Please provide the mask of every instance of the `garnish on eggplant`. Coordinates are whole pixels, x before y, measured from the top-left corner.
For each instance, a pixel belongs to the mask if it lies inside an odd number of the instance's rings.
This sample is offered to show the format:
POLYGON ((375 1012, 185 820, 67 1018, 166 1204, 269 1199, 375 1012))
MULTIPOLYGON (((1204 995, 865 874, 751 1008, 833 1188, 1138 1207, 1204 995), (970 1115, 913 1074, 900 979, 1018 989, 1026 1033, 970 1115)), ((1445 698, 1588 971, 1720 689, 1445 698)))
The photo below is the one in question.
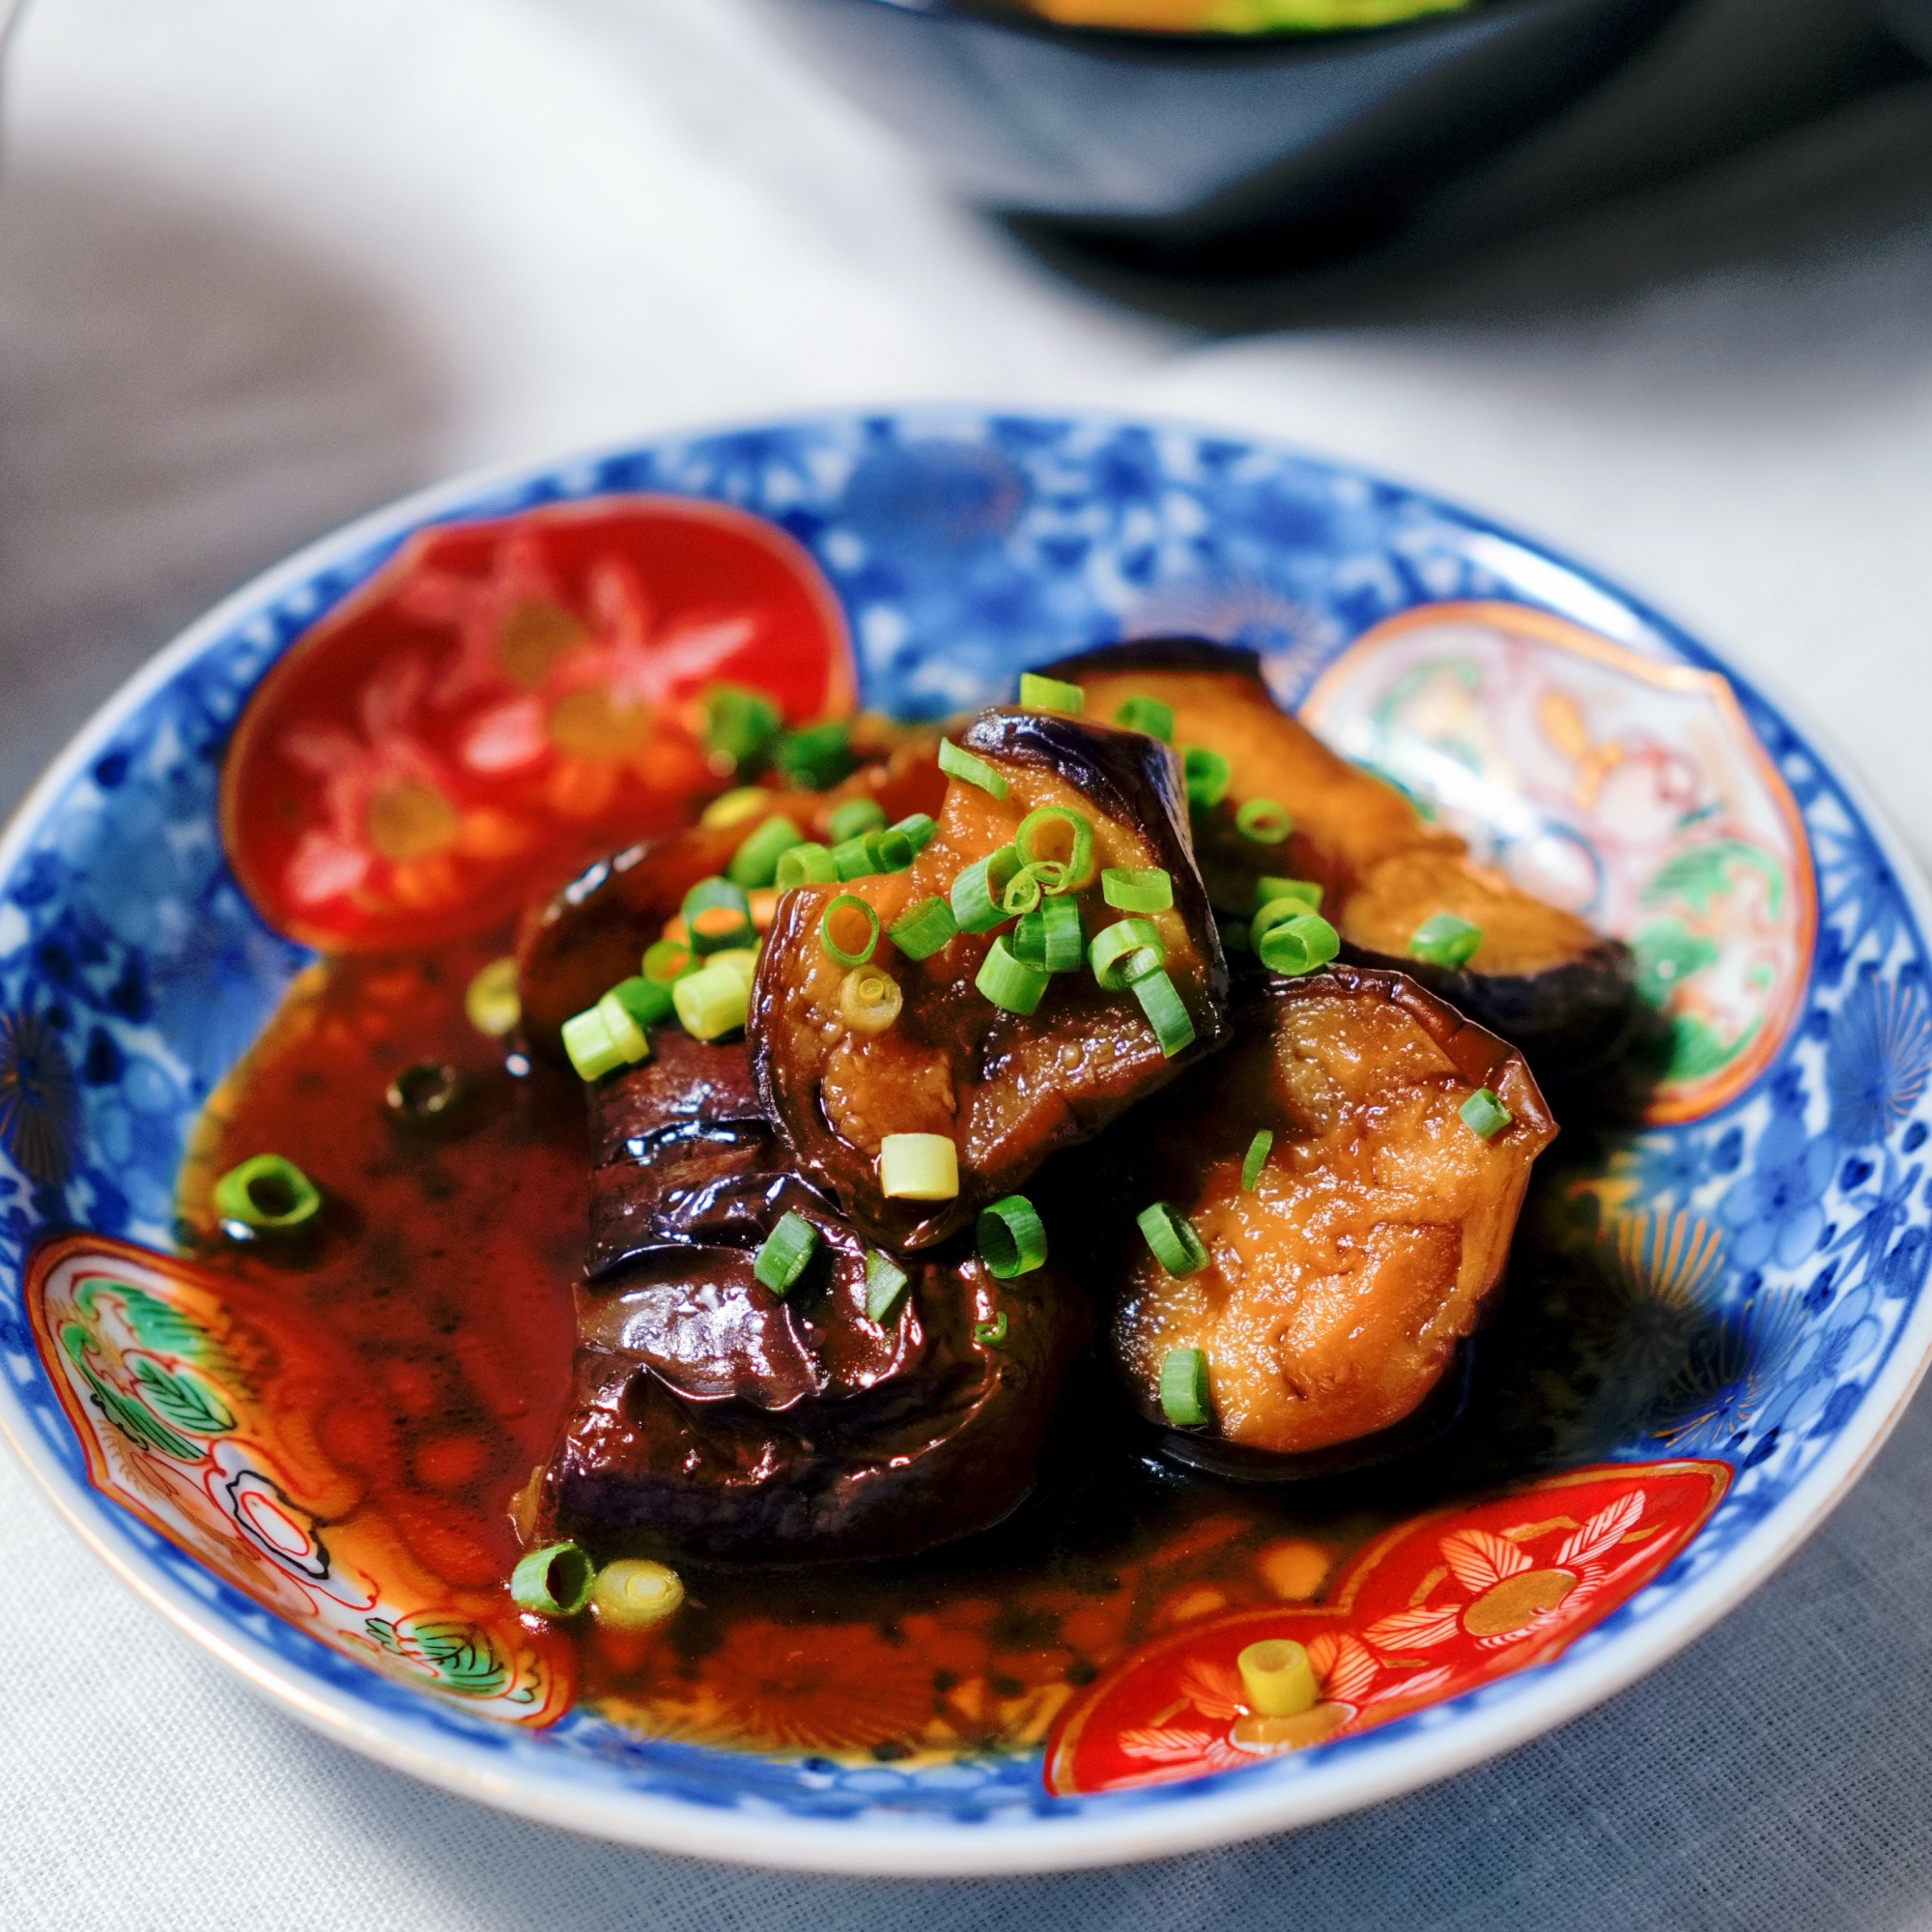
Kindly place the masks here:
POLYGON ((578 1293, 578 1346, 566 1418, 539 1488, 534 1540, 570 1537, 605 1556, 668 1551, 717 1562, 770 1564, 910 1555, 1001 1520, 1028 1492, 1060 1381, 1088 1330, 1086 1305, 1048 1264, 1013 1280, 996 1280, 963 1242, 934 1257, 881 1257, 790 1166, 757 1101, 743 1041, 708 1045, 667 1026, 654 1032, 652 1059, 591 1089, 595 1154, 588 1277, 578 1293), (805 1265, 776 1293, 758 1269, 783 1223, 809 1228, 805 1265))
POLYGON ((1521 1055, 1401 974, 1342 965, 1304 979, 1268 978, 1236 1009, 1235 1042, 1171 1097, 1131 1160, 1135 1184, 1166 1213, 1141 1204, 1142 1232, 1126 1231, 1111 1334, 1116 1360, 1133 1399, 1178 1459, 1250 1480, 1292 1477, 1371 1460, 1413 1437, 1415 1421, 1445 1383, 1453 1396, 1460 1350, 1499 1287, 1531 1168, 1557 1126, 1521 1055))
POLYGON ((1193 816, 1197 857, 1216 910, 1237 920, 1252 916, 1261 880, 1286 877, 1321 888, 1321 911, 1339 929, 1348 958, 1406 973, 1518 1045, 1551 1081, 1576 1076, 1605 1060, 1626 1037, 1635 1010, 1634 962, 1627 947, 1520 890, 1499 872, 1474 863, 1459 837, 1426 822, 1399 790, 1340 758, 1273 700, 1254 653, 1195 639, 1170 638, 1109 646, 1050 667, 1051 674, 1080 686, 1091 716, 1107 719, 1135 697, 1153 698, 1172 711, 1174 743, 1207 747, 1229 761, 1225 796, 1193 816), (1273 802, 1293 820, 1293 831, 1280 838, 1242 831, 1241 815, 1261 801, 1273 802), (1435 919, 1474 930, 1473 949, 1415 947, 1416 935, 1435 919))
POLYGON ((1179 771, 1167 749, 1142 734, 1042 712, 1007 711, 984 714, 943 755, 953 771, 935 832, 908 868, 785 893, 761 956, 751 1019, 753 1065, 763 1099, 805 1174, 869 1237, 911 1250, 944 1241, 992 1200, 1016 1188, 1054 1151, 1092 1136, 1221 1040, 1227 972, 1190 846, 1179 771), (957 1176, 895 1182, 897 1158, 907 1151, 945 1157, 957 1176), (854 982, 862 969, 890 983, 868 1002, 854 982), (1151 902, 1137 911, 1107 900, 1107 892, 1151 902))
POLYGON ((519 991, 525 1038, 548 1058, 561 1058, 559 1033, 566 1019, 591 1006, 610 988, 639 971, 640 955, 677 912, 688 891, 703 879, 724 873, 749 838, 770 819, 786 818, 809 839, 827 838, 835 813, 856 801, 871 801, 887 821, 937 810, 946 785, 934 759, 938 734, 928 729, 900 737, 871 762, 827 791, 748 790, 739 795, 740 812, 726 824, 701 824, 626 849, 595 865, 527 912, 519 934, 519 991))

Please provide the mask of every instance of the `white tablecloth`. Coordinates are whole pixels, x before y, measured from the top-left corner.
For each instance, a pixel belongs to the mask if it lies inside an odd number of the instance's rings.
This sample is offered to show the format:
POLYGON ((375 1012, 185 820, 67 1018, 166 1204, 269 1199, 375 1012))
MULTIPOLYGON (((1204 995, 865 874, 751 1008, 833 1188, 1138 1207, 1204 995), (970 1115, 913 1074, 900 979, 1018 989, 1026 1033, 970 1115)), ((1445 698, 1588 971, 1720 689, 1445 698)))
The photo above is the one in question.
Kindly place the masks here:
MULTIPOLYGON (((1295 439, 1440 489, 1602 565, 1801 703, 1925 851, 1932 819, 1926 566, 1932 559, 1932 84, 1890 75, 1853 27, 1860 0, 1708 0, 1632 79, 1440 213, 1408 260, 1221 307, 1256 332, 1236 339, 1082 294, 935 192, 891 140, 790 66, 730 0, 35 0, 10 73, 0 255, 0 796, 11 797, 129 668, 223 588, 345 516, 446 470, 673 426, 844 401, 943 396, 1168 411, 1295 439), (1501 218, 1621 185, 1849 91, 1846 74, 1891 83, 1733 160, 1514 241, 1501 218)), ((569 1928, 1035 1927, 1716 1928, 1782 1932, 1932 1925, 1932 1406, 1921 1405, 1851 1501, 1772 1584, 1678 1662, 1566 1730, 1437 1789, 1307 1833, 1172 1863, 1025 1884, 861 1885, 696 1866, 571 1839, 436 1794, 319 1742, 222 1675, 93 1567, 10 1463, 0 1469, 0 1926, 14 1928, 569 1928)))

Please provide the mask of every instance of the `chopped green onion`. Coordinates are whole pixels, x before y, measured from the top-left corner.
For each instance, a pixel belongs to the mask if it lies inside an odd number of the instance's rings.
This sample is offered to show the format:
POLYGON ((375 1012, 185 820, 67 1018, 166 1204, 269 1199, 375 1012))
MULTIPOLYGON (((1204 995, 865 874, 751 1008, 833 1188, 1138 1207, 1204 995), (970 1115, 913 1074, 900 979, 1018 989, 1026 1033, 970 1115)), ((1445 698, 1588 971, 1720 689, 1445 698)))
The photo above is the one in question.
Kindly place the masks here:
POLYGON ((1177 1427, 1199 1427, 1211 1421, 1210 1393, 1206 1353, 1198 1349, 1175 1349, 1163 1354, 1159 1375, 1159 1402, 1166 1420, 1177 1427))
POLYGON ((874 799, 855 798, 838 805, 828 821, 828 838, 835 845, 873 830, 883 828, 887 822, 884 810, 874 799))
POLYGON ((956 1147, 948 1136, 924 1133, 902 1133, 883 1136, 878 1159, 881 1192, 885 1198, 934 1201, 955 1199, 959 1191, 956 1147))
POLYGON ((1019 704, 1021 708, 1079 715, 1084 712, 1084 693, 1079 686, 1033 672, 1024 672, 1019 681, 1019 704))
POLYGON ((1278 900, 1286 899, 1296 901, 1310 912, 1320 912, 1323 896, 1323 887, 1314 882, 1273 876, 1264 876, 1256 880, 1252 908, 1258 912, 1278 900))
POLYGON ((895 1024, 902 1010, 903 994, 896 981, 876 963, 867 963, 847 973, 840 985, 839 1008, 841 1015, 854 1031, 867 1037, 884 1032, 895 1024))
POLYGON ((772 885, 780 858, 785 851, 803 842, 803 837, 791 820, 781 814, 769 818, 752 832, 738 847, 727 866, 725 877, 747 891, 772 885))
POLYGON ((1132 912, 1151 912, 1170 909, 1173 904, 1172 877, 1165 868, 1110 868, 1101 870, 1100 881, 1103 900, 1110 906, 1132 912))
POLYGON ((1298 1641, 1279 1639, 1264 1639, 1245 1646, 1237 1655, 1236 1662, 1247 1705, 1254 1716, 1262 1718, 1293 1718, 1312 1710, 1320 1699, 1320 1691, 1306 1649, 1298 1641))
POLYGON ((942 737, 937 759, 941 771, 984 790, 997 800, 1003 800, 1007 792, 1007 781, 987 763, 942 737))
POLYGON ((751 979, 730 961, 721 959, 676 980, 672 989, 676 1013, 685 1030, 699 1040, 712 1040, 745 1026, 750 1009, 751 979))
POLYGON ((721 795, 705 806, 698 822, 707 829, 728 829, 749 819, 766 809, 772 801, 773 795, 769 788, 754 785, 735 788, 721 795))
POLYGON ((589 1605, 593 1617, 599 1624, 622 1632, 643 1632, 664 1623, 683 1605, 686 1590, 677 1573, 660 1562, 642 1558, 621 1558, 598 1572, 589 1605))
POLYGON ((811 1223, 794 1211, 785 1212, 759 1247, 753 1265, 753 1277, 776 1297, 782 1298, 803 1275, 820 1242, 819 1233, 811 1223))
POLYGON ((1042 898, 1042 887, 1037 868, 1024 866, 1009 882, 1002 896, 1002 910, 1009 917, 1023 916, 1037 910, 1042 898))
POLYGON ((753 931, 747 895, 743 888, 724 877, 716 875, 697 882, 685 895, 680 910, 693 948, 700 954, 753 942, 753 931))
POLYGON ((222 1221, 251 1231, 273 1233, 293 1230, 314 1219, 323 1206, 321 1191, 299 1168, 280 1154, 265 1153, 248 1158, 222 1175, 214 1183, 212 1194, 213 1206, 222 1221))
POLYGON ((707 962, 708 967, 736 975, 750 992, 756 976, 759 954, 754 948, 732 948, 714 953, 707 962))
POLYGON ((1053 897, 1020 919, 1011 935, 1011 950, 1016 959, 1054 974, 1077 970, 1085 959, 1085 940, 1078 901, 1068 897, 1053 897))
POLYGON ((901 834, 874 828, 832 848, 832 855, 841 882, 905 868, 911 865, 914 855, 909 840, 901 834))
POLYGON ((1007 1341, 1009 1327, 1007 1312, 1001 1309, 992 1320, 976 1324, 973 1331, 975 1341, 985 1347, 1000 1347, 1007 1341))
POLYGON ((1334 927, 1318 914, 1298 913, 1272 926, 1255 942, 1262 964, 1271 972, 1295 978, 1315 971, 1334 958, 1340 951, 1340 939, 1334 927))
POLYGON ((838 882, 840 876, 838 864, 830 848, 819 842, 803 842, 790 847, 778 859, 774 882, 781 891, 787 891, 804 884, 838 882))
POLYGON ((1094 838, 1092 822, 1083 814, 1068 808, 1046 805, 1028 813, 1015 830, 1013 844, 1027 867, 1039 877, 1043 890, 1050 895, 1079 890, 1091 881, 1094 838), (1064 825, 1068 831, 1068 852, 1058 860, 1047 853, 1034 849, 1037 838, 1054 827, 1064 825))
POLYGON ((1438 913, 1422 923, 1411 935, 1407 947, 1408 955, 1424 962, 1449 968, 1460 968, 1468 962, 1482 945, 1483 931, 1480 926, 1448 913, 1438 913))
POLYGON ((910 907, 895 924, 888 928, 888 938, 909 960, 922 960, 940 951, 957 932, 958 926, 951 907, 943 897, 932 895, 910 907))
POLYGON ((1129 917, 1100 929, 1088 947, 1088 959, 1096 980, 1106 990, 1120 990, 1160 969, 1165 959, 1165 948, 1157 928, 1150 920, 1129 917))
POLYGON ((1240 834, 1255 842, 1271 845, 1280 843, 1289 838, 1293 829, 1293 819, 1282 806, 1270 799, 1255 798, 1244 802, 1236 812, 1236 827, 1240 834))
POLYGON ((810 790, 824 790, 849 775, 857 763, 850 751, 847 728, 842 723, 829 722, 809 727, 781 733, 770 748, 772 760, 793 785, 810 790))
POLYGON ((648 1053, 648 1042, 625 1013, 620 1015, 620 1029, 614 1033, 600 1002, 564 1021, 560 1030, 561 1042, 572 1065, 581 1079, 593 1082, 619 1066, 643 1059, 648 1053), (634 1044, 642 1050, 632 1052, 634 1044))
POLYGON ((655 983, 666 985, 696 969, 698 962, 693 949, 682 941, 661 940, 652 944, 642 955, 642 976, 655 983))
POLYGON ((866 1280, 866 1310, 868 1320, 883 1324, 894 1315, 908 1285, 908 1275, 884 1253, 874 1250, 867 1253, 866 1280))
POLYGON ((963 868, 953 880, 951 895, 951 907, 959 930, 971 932, 988 931, 1008 917, 1003 906, 1004 892, 1023 864, 1015 847, 1009 844, 963 868))
POLYGON ((576 1544, 567 1540, 527 1552, 514 1567, 509 1584, 511 1599, 520 1609, 546 1616, 566 1617, 578 1614, 591 1598, 595 1580, 595 1571, 586 1553, 576 1544))
POLYGON ((1260 1175, 1271 1150, 1274 1138, 1272 1130, 1264 1128, 1257 1131, 1250 1143, 1242 1163, 1241 1174, 1241 1191, 1254 1191, 1260 1175))
POLYGON ((1471 1094, 1459 1109, 1459 1117, 1480 1139, 1489 1140, 1512 1122, 1514 1116, 1492 1090, 1484 1087, 1471 1094))
POLYGON ((1129 696, 1115 713, 1115 722, 1128 728, 1141 731, 1166 742, 1171 742, 1174 724, 1174 714, 1171 706, 1145 695, 1129 696))
POLYGON ((1194 1041, 1197 1031, 1169 975, 1162 969, 1131 981, 1132 988, 1156 1037, 1164 1058, 1172 1058, 1194 1041))
POLYGON ((1137 1216, 1137 1223, 1156 1259, 1170 1275, 1183 1279, 1208 1265, 1208 1253, 1191 1224, 1171 1203, 1156 1201, 1137 1216))
POLYGON ((880 933, 880 922, 876 911, 867 900, 852 895, 838 895, 828 904, 819 923, 820 944, 825 954, 836 963, 849 968, 863 965, 870 958, 876 947, 880 933), (867 923, 867 936, 862 947, 856 952, 840 946, 832 934, 834 916, 856 911, 867 923))
POLYGON ((514 955, 492 960, 473 976, 465 991, 465 1014, 475 1031, 489 1037, 501 1037, 512 1032, 521 1020, 518 965, 514 955))
POLYGON ((1226 794, 1232 775, 1231 763, 1225 755, 1207 748, 1191 746, 1181 749, 1185 792, 1190 807, 1197 810, 1208 810, 1220 803, 1226 794))
POLYGON ((999 1279, 1010 1279, 1037 1269, 1047 1260, 1048 1246, 1045 1228, 1032 1203, 1025 1196, 1016 1194, 1005 1198, 982 1209, 977 1219, 976 1237, 979 1255, 988 1271, 999 1279))
POLYGON ((975 980, 976 989, 994 1006, 1015 1014, 1026 1015, 1035 1012, 1052 976, 1042 967, 1032 966, 1015 957, 1004 936, 994 940, 975 980))
POLYGON ((902 835, 910 841, 915 859, 936 834, 936 821, 928 814, 920 812, 911 814, 895 823, 889 830, 902 835))
POLYGON ((781 717, 778 707, 760 693, 726 683, 710 686, 700 696, 705 719, 704 739, 706 750, 712 754, 715 769, 729 772, 761 756, 781 728, 781 717))

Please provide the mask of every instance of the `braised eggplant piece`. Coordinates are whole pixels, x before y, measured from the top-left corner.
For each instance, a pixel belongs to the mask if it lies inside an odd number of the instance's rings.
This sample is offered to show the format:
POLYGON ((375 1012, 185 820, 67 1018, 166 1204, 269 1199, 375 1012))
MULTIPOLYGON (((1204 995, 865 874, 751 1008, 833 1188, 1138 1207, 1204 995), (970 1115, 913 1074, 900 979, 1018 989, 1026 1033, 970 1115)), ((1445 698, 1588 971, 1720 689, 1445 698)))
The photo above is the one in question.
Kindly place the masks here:
POLYGON ((1294 1477, 1334 1467, 1343 1444, 1371 1461, 1420 1432, 1432 1395, 1460 1381, 1459 1350, 1499 1288, 1531 1167, 1557 1128, 1523 1057, 1402 974, 1339 965, 1304 979, 1268 978, 1236 1009, 1235 1042, 1170 1100, 1134 1161, 1143 1193, 1175 1210, 1126 1244, 1112 1334, 1115 1356, 1133 1399, 1181 1461, 1249 1478, 1294 1477))
POLYGON ((1061 1378, 1088 1331, 1085 1304, 1049 1266, 999 1282, 960 1243, 941 1256, 901 1258, 902 1288, 823 1198, 796 1177, 758 1107, 744 1043, 706 1045, 669 1027, 655 1030, 653 1059, 592 1089, 595 1157, 588 1277, 578 1293, 578 1343, 567 1416, 539 1490, 537 1537, 569 1536, 601 1554, 670 1552, 711 1561, 766 1564, 905 1555, 985 1529, 1027 1494, 1061 1378), (788 1214, 810 1226, 816 1240, 804 1273, 780 1293, 758 1276, 759 1250, 788 1214))
POLYGON ((723 872, 745 840, 767 819, 784 815, 809 838, 826 839, 834 812, 856 799, 875 802, 889 821, 938 810, 946 785, 935 761, 937 732, 926 728, 901 739, 838 785, 823 792, 771 790, 767 803, 745 796, 747 810, 725 827, 701 825, 635 845, 596 864, 526 913, 518 938, 519 988, 525 1039, 549 1059, 563 1059, 559 1037, 563 1021, 590 1006, 610 987, 638 972, 640 955, 676 913, 687 892, 701 880, 723 872))
POLYGON ((959 741, 982 777, 952 777, 932 837, 909 869, 785 894, 760 958, 749 1027, 759 1092, 804 1176, 827 1192, 865 1235, 895 1248, 922 1249, 947 1239, 988 1203, 1020 1186, 1052 1152, 1092 1136, 1221 1041, 1227 976, 1208 900, 1192 859, 1179 771, 1168 749, 1143 734, 1046 713, 1009 711, 982 715, 959 741), (1009 867, 1059 840, 1057 864, 1072 865, 1078 840, 1092 838, 1080 877, 1064 877, 1036 910, 1067 925, 1066 964, 996 1000, 993 975, 1028 945, 1009 916, 954 932, 928 952, 900 923, 923 909, 949 930, 947 908, 966 903, 961 876, 979 865, 996 892, 1009 867), (947 1198, 900 1198, 880 1167, 884 1143, 902 1134, 952 1143, 957 1191, 947 1198), (1087 949, 1127 917, 1142 919, 1167 988, 1165 1016, 1157 1016, 1151 979, 1111 990, 1100 983, 1087 949), (885 977, 886 1023, 852 1008, 855 951, 829 931, 838 898, 859 898, 878 924, 866 969, 885 977), (1132 913, 1106 902, 1102 871, 1165 872, 1170 906, 1132 913))
POLYGON ((1229 760, 1226 797, 1194 818, 1197 858, 1215 907, 1235 919, 1251 915, 1260 878, 1287 876, 1321 886, 1323 914, 1334 923, 1351 959, 1406 973, 1519 1045, 1552 1082, 1602 1062, 1625 1037, 1635 1010, 1634 962, 1627 947, 1521 891, 1496 870, 1475 864, 1459 837, 1424 821, 1402 792, 1336 755, 1273 700, 1254 652, 1178 637, 1110 646, 1050 667, 1050 674, 1081 686, 1093 716, 1110 718, 1133 696, 1151 697, 1172 710, 1174 743, 1206 747, 1229 760), (1415 956, 1410 944, 1426 923, 1446 916, 1481 934, 1472 953, 1457 965, 1415 956), (1273 801, 1293 817, 1293 834, 1273 843, 1241 831, 1240 809, 1258 800, 1273 801))

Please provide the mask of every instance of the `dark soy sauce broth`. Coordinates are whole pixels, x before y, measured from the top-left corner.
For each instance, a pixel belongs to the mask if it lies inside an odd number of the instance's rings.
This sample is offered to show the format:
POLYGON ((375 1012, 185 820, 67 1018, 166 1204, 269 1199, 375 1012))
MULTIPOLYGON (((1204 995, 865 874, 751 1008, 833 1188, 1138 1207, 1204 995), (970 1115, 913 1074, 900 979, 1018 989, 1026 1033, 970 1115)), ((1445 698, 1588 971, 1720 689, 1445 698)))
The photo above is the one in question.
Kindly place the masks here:
MULTIPOLYGON (((902 1565, 728 1572, 681 1565, 688 1602, 664 1627, 628 1636, 575 1619, 580 1698, 641 1732, 744 1747, 891 1761, 1037 1745, 1069 1696, 1147 1638, 1230 1607, 1316 1602, 1343 1557, 1383 1527, 1453 1497, 1603 1453, 1683 1379, 1699 1339, 1607 1261, 1587 1181, 1604 1173, 1615 1144, 1566 1111, 1566 1136, 1539 1175, 1520 1231, 1502 1313, 1481 1339, 1469 1410, 1446 1439, 1381 1469, 1318 1483, 1246 1488, 1163 1464, 1096 1359, 1083 1369, 1064 1402, 1035 1496, 998 1530, 902 1565)), ((182 1241, 224 1272, 236 1313, 270 1304, 356 1370, 303 1425, 405 1526, 413 1553, 454 1586, 500 1586, 518 1556, 512 1499, 550 1451, 567 1389, 586 1216, 588 1132, 582 1088, 566 1068, 508 1068, 503 1045, 473 1031, 463 1007, 469 977, 510 946, 507 929, 428 952, 337 957, 304 971, 250 1054, 209 1103, 181 1179, 182 1241), (263 1151, 287 1155, 325 1190, 321 1226, 301 1244, 238 1243, 224 1236, 207 1203, 213 1177, 263 1151), (400 1070, 421 1063, 457 1067, 468 1090, 434 1124, 402 1124, 384 1096, 400 1070)))

